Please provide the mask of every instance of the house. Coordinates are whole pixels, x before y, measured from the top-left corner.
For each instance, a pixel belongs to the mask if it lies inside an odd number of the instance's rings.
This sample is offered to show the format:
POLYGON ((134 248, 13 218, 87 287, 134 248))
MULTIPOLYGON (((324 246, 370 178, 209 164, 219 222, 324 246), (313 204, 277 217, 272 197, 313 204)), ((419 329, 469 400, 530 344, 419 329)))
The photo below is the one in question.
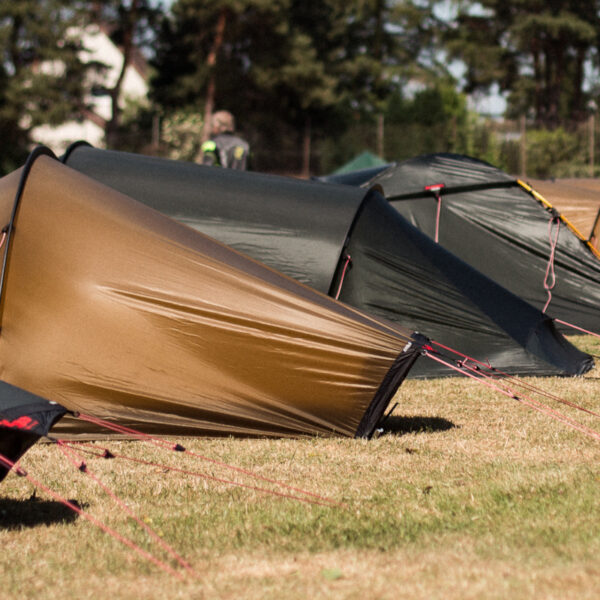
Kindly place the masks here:
MULTIPOLYGON (((73 141, 84 140, 97 147, 105 147, 105 125, 111 117, 111 97, 104 91, 113 88, 119 76, 123 61, 123 51, 113 43, 109 35, 109 29, 103 25, 93 24, 86 27, 82 32, 78 32, 82 42, 81 60, 87 63, 92 62, 101 64, 106 67, 99 70, 91 69, 84 101, 89 109, 82 111, 81 118, 55 126, 43 125, 31 130, 31 140, 47 146, 60 155, 73 141)), ((148 87, 148 66, 142 54, 137 50, 127 68, 122 83, 119 101, 121 108, 125 108, 128 104, 143 104, 147 101, 148 87)))

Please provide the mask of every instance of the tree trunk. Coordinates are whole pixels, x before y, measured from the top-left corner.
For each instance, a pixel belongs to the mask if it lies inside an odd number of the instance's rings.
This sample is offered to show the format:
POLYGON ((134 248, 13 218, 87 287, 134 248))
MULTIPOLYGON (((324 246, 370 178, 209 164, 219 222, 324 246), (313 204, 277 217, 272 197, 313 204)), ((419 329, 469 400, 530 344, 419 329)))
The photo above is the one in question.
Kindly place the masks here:
POLYGON ((214 104, 216 92, 216 69, 217 57, 223 42, 227 19, 227 8, 222 8, 219 14, 215 30, 215 35, 211 49, 207 58, 206 63, 209 69, 209 76, 205 101, 204 112, 204 119, 201 142, 204 142, 210 138, 211 134, 211 119, 214 108, 214 104))
POLYGON ((308 179, 310 176, 310 167, 311 145, 311 121, 310 116, 306 116, 305 120, 303 138, 303 145, 302 168, 302 176, 308 179))
POLYGON ((592 111, 588 118, 589 136, 589 177, 592 178, 594 177, 595 167, 594 163, 595 161, 595 115, 592 111))
POLYGON ((385 154, 384 150, 385 146, 384 133, 384 117, 383 113, 377 114, 377 155, 383 159, 385 154))
POLYGON ((533 56, 534 76, 535 85, 534 90, 534 106, 536 122, 540 122, 543 111, 543 99, 544 91, 542 71, 539 46, 539 42, 535 37, 531 44, 532 48, 531 51, 533 56))
POLYGON ((520 166, 521 176, 524 180, 527 175, 527 153, 526 130, 526 116, 522 115, 520 118, 520 166))
POLYGON ((561 41, 557 41, 554 45, 554 50, 553 55, 554 59, 552 89, 552 97, 553 101, 552 108, 552 123, 555 128, 561 121, 560 101, 563 84, 563 75, 565 67, 565 56, 564 43, 561 41))
POLYGON ((138 14, 139 0, 132 0, 127 17, 127 21, 125 29, 123 33, 123 42, 122 47, 123 59, 120 72, 112 89, 109 90, 109 95, 111 99, 111 117, 106 124, 105 135, 108 148, 114 148, 118 142, 118 134, 121 118, 121 109, 119 102, 122 86, 126 71, 130 63, 133 49, 133 35, 137 22, 138 14))
POLYGON ((578 121, 582 119, 585 113, 584 98, 582 91, 583 87, 584 78, 585 48, 578 44, 575 64, 574 87, 571 115, 578 121))

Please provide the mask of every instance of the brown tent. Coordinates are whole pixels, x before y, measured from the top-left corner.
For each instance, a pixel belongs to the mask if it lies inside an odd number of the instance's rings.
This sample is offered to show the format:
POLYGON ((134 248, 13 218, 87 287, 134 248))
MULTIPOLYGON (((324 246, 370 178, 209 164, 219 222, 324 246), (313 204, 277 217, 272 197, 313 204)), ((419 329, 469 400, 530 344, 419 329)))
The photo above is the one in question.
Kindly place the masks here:
POLYGON ((37 149, 23 169, 0 179, 0 219, 8 233, 3 249, 5 260, 1 285, 0 379, 67 407, 151 432, 291 435, 316 434, 371 435, 387 405, 419 353, 423 337, 365 315, 268 268, 59 163, 43 149, 37 149))

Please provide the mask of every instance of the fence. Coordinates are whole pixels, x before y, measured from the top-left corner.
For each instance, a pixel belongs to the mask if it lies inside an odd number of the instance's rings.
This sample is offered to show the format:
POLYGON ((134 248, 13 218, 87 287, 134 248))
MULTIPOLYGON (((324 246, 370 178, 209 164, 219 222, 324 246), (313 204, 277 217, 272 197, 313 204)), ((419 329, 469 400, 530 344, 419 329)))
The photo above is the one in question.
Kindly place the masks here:
MULTIPOLYGON (((301 131, 280 124, 268 130, 261 126, 245 128, 244 133, 250 142, 252 150, 252 169, 264 172, 319 175, 329 173, 366 150, 382 155, 383 160, 400 161, 422 154, 442 152, 454 152, 485 160, 511 174, 536 178, 595 177, 600 175, 595 118, 593 114, 585 122, 573 122, 553 130, 543 130, 522 119, 518 121, 486 119, 473 115, 461 123, 450 120, 432 125, 413 123, 356 122, 342 132, 325 135, 313 127, 310 143, 310 163, 306 165, 306 142, 301 131)), ((153 154, 184 160, 195 160, 199 136, 193 129, 175 133, 153 119, 151 128, 137 126, 132 130, 123 130, 119 145, 120 149, 153 154)))

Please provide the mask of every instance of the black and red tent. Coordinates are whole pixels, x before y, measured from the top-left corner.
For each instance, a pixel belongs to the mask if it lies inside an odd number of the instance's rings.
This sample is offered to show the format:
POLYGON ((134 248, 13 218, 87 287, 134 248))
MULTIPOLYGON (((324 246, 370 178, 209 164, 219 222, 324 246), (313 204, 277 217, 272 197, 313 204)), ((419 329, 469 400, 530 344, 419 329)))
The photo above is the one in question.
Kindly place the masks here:
POLYGON ((67 411, 64 407, 13 385, 0 381, 0 481, 5 477, 10 469, 10 464, 3 460, 4 457, 14 464, 35 443, 42 437, 46 436, 51 428, 67 411))

